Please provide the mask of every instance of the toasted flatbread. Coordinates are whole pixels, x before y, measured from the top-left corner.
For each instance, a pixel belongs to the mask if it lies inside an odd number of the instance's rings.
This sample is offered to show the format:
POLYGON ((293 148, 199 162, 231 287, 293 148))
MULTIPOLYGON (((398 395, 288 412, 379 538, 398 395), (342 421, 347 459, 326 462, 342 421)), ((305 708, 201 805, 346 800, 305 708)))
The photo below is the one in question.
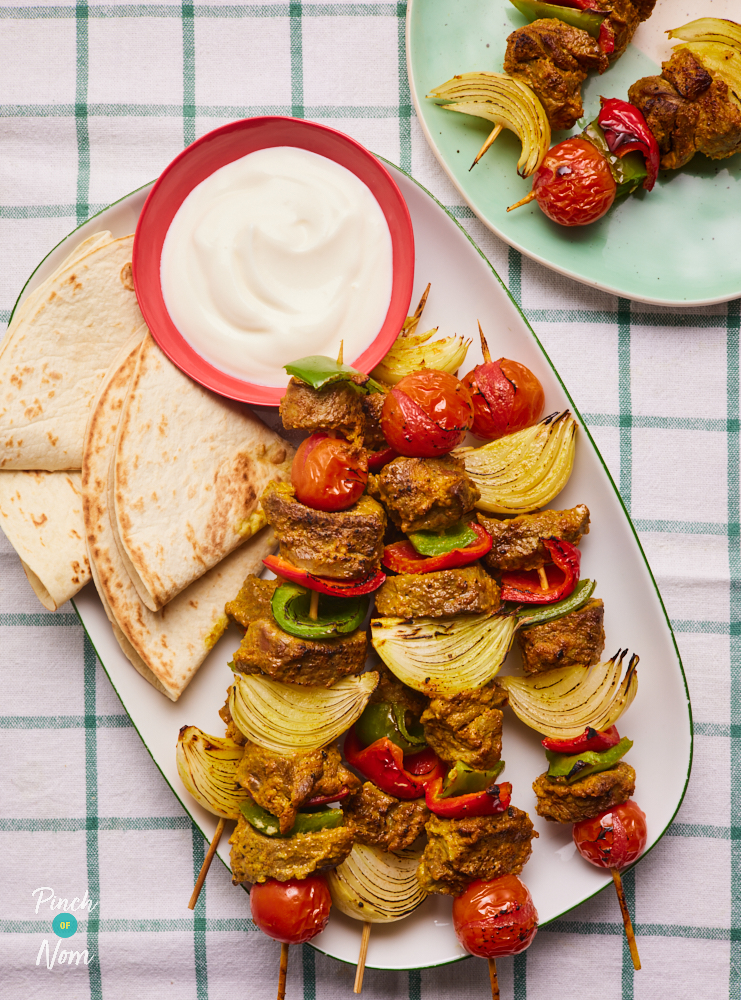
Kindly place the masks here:
POLYGON ((83 440, 90 407, 105 374, 122 345, 144 322, 134 294, 131 270, 133 235, 113 240, 106 234, 97 234, 82 243, 59 268, 20 305, 6 335, 0 357, 0 470, 77 470, 81 469, 83 440))
POLYGON ((147 680, 174 701, 179 697, 227 625, 223 604, 237 593, 245 577, 260 570, 263 557, 275 547, 272 533, 267 529, 261 531, 187 588, 161 610, 153 612, 142 603, 130 579, 116 543, 108 498, 108 470, 114 451, 117 428, 129 385, 134 375, 140 348, 134 346, 118 367, 107 375, 94 406, 86 434, 82 482, 85 529, 95 583, 122 649, 133 665, 147 680))
POLYGON ((80 472, 0 471, 0 525, 19 556, 26 575, 41 603, 50 611, 54 611, 77 593, 90 579, 90 568, 87 555, 82 508, 81 476, 80 472))
POLYGON ((122 412, 109 479, 109 501, 122 560, 142 602, 152 611, 159 610, 266 524, 258 500, 269 481, 289 479, 293 448, 261 422, 247 407, 219 396, 199 386, 172 364, 149 334, 143 342, 122 412))

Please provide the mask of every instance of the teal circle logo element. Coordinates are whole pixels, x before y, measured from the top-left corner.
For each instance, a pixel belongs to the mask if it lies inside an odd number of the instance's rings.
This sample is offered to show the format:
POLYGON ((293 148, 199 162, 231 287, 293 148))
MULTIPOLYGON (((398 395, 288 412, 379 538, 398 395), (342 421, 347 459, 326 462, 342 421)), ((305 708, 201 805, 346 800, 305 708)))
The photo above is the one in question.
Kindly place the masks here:
POLYGON ((60 913, 54 919, 52 923, 52 929, 55 935, 61 938, 69 938, 75 934, 78 926, 78 922, 75 916, 70 913, 60 913))

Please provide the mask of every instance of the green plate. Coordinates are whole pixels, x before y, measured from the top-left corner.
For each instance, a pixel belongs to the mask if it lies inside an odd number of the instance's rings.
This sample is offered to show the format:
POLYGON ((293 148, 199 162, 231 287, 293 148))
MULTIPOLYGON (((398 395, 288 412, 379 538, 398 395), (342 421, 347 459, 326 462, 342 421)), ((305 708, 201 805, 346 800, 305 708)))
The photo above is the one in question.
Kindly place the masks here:
MULTIPOLYGON (((532 184, 515 173, 521 145, 514 134, 504 131, 474 170, 468 169, 492 126, 483 120, 443 110, 424 96, 434 87, 461 73, 479 70, 502 72, 507 36, 527 20, 506 0, 410 0, 407 17, 407 52, 410 86, 418 117, 433 152, 469 206, 488 227, 510 245, 552 269, 594 287, 639 301, 674 306, 700 306, 741 296, 741 256, 738 245, 741 216, 741 155, 714 162, 699 154, 683 170, 662 173, 652 193, 641 191, 617 203, 603 219, 592 225, 570 229, 551 222, 534 203, 508 214, 505 209, 529 192, 532 184)), ((619 61, 602 77, 590 75, 583 89, 585 116, 589 121, 599 113, 599 95, 627 99, 627 88, 638 78, 659 72, 659 59, 668 57, 672 47, 662 39, 664 30, 689 21, 673 0, 659 0, 652 18, 639 27, 633 43, 619 61)), ((554 144, 572 133, 555 132, 554 144)), ((726 16, 713 6, 712 16, 726 16)))

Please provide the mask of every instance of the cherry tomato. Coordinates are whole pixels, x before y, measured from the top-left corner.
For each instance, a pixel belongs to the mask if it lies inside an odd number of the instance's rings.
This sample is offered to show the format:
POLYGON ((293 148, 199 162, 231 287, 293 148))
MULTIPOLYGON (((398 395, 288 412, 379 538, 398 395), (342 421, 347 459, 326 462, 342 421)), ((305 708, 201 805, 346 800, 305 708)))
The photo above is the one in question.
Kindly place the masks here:
POLYGON ((537 931, 538 915, 527 886, 515 875, 505 875, 490 881, 476 880, 453 902, 453 920, 455 932, 462 946, 473 955, 484 958, 494 958, 517 954, 526 949, 531 943, 537 931))
POLYGON ((381 425, 389 446, 401 455, 409 457, 435 457, 449 453, 462 441, 473 420, 473 407, 468 389, 454 376, 442 371, 429 369, 404 376, 386 396, 381 417, 381 425))
POLYGON ((250 902, 252 917, 256 925, 268 936, 283 943, 298 944, 308 941, 323 930, 329 918, 331 903, 331 897, 325 878, 320 875, 311 875, 303 879, 293 879, 283 882, 271 879, 263 883, 254 884, 250 893, 250 902))
POLYGON ((542 413, 545 401, 543 389, 539 381, 529 369, 517 362, 502 358, 494 362, 490 361, 476 367, 464 377, 463 382, 470 391, 474 410, 474 420, 471 430, 477 436, 487 440, 493 440, 522 429, 534 423, 542 413))
POLYGON ((333 512, 347 509, 355 503, 363 493, 368 479, 368 466, 365 450, 354 449, 345 439, 331 437, 321 431, 306 438, 298 448, 292 467, 292 481, 298 501, 314 509, 333 512))
POLYGON ((555 222, 567 226, 587 225, 599 219, 609 210, 615 199, 617 189, 609 164, 600 151, 588 141, 580 137, 573 137, 558 144, 551 149, 534 175, 533 190, 541 210, 555 222))
POLYGON ((602 812, 596 817, 578 822, 573 827, 572 835, 578 851, 587 860, 598 867, 619 869, 633 862, 643 852, 647 839, 647 830, 645 814, 633 799, 602 812))

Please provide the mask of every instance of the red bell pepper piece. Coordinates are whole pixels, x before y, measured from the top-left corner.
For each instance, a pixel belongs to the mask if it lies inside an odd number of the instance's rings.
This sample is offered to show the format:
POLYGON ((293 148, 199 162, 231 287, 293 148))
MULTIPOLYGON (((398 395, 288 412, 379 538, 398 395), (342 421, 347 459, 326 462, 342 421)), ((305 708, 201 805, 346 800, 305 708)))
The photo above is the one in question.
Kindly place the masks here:
POLYGON ((608 147, 614 155, 621 157, 633 150, 641 152, 644 156, 648 173, 643 185, 646 190, 651 191, 657 179, 660 161, 660 151, 657 141, 640 110, 632 104, 622 100, 601 98, 601 110, 597 120, 604 133, 608 147))
POLYGON ((436 755, 429 748, 404 759, 403 750, 385 736, 363 749, 354 726, 348 731, 345 741, 344 752, 347 762, 375 784, 381 790, 400 799, 415 799, 424 796, 426 785, 439 777, 442 783, 443 767, 436 755), (407 762, 415 771, 406 769, 407 762))
POLYGON ((610 54, 614 52, 615 48, 615 36, 612 27, 606 19, 600 24, 598 44, 601 51, 606 54, 610 54))
POLYGON ((555 569, 549 565, 545 569, 549 585, 547 590, 542 590, 538 571, 519 571, 505 572, 501 574, 501 599, 523 603, 548 604, 556 602, 568 596, 574 589, 579 579, 581 553, 575 546, 564 540, 551 538, 542 540, 555 565, 555 569))
POLYGON ((387 464, 397 457, 399 453, 390 447, 377 451, 367 453, 368 470, 374 473, 378 472, 387 464))
POLYGON ((620 743, 620 737, 617 729, 614 725, 603 731, 598 731, 590 727, 586 728, 583 734, 572 739, 560 740, 556 738, 546 737, 541 742, 545 749, 553 752, 570 755, 588 751, 601 751, 606 750, 620 743))
POLYGON ((304 804, 307 806, 318 806, 330 804, 330 803, 343 801, 350 795, 350 788, 344 787, 337 793, 333 795, 315 796, 307 800, 304 804))
POLYGON ((493 542, 492 538, 479 523, 471 523, 470 528, 477 534, 477 540, 462 548, 455 549, 441 555, 427 557, 419 554, 409 541, 396 542, 385 547, 382 561, 387 568, 398 573, 409 573, 418 574, 466 566, 480 558, 491 549, 493 542))
POLYGON ((443 818, 459 819, 465 817, 478 817, 499 814, 510 806, 512 787, 510 782, 490 785, 486 790, 453 797, 440 798, 443 780, 439 778, 428 784, 425 794, 425 802, 430 811, 443 818))
POLYGON ((278 576, 320 593, 333 596, 346 597, 361 596, 372 592, 379 588, 386 580, 386 575, 380 570, 365 577, 347 581, 317 576, 306 571, 299 569, 280 556, 270 555, 263 559, 264 565, 278 576))

